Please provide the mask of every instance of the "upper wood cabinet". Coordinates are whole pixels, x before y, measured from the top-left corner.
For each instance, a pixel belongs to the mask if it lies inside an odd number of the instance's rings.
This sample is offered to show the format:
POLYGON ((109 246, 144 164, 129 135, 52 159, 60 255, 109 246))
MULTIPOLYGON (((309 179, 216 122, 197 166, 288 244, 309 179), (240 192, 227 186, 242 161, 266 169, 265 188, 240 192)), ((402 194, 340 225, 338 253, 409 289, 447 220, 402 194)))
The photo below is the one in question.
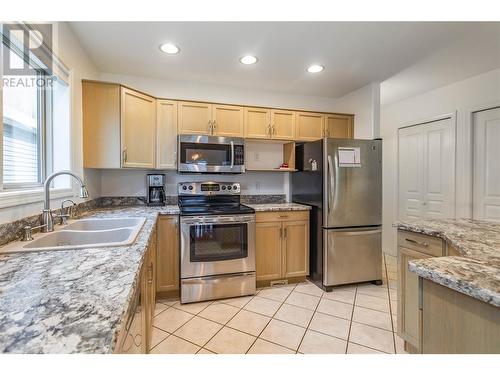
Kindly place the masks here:
POLYGON ((243 137, 244 133, 244 124, 243 108, 238 106, 193 102, 179 102, 179 115, 178 130, 180 134, 197 134, 221 136, 236 137, 243 137))
POLYGON ((325 136, 331 138, 354 138, 353 116, 349 115, 326 114, 324 118, 325 124, 325 136))
POLYGON ((157 107, 156 112, 157 118, 156 122, 157 126, 156 140, 157 138, 156 151, 156 167, 160 169, 176 169, 177 149, 177 117, 178 105, 176 101, 164 100, 159 99, 157 102, 157 107))
POLYGON ((208 103, 190 102, 179 102, 178 107, 178 130, 179 134, 198 134, 203 135, 211 133, 212 109, 212 105, 208 103))
POLYGON ((83 81, 82 88, 84 168, 118 168, 122 167, 155 168, 156 128, 156 99, 133 90, 113 84, 89 81, 83 81))
POLYGON ((302 141, 312 141, 317 140, 322 138, 324 133, 324 115, 319 113, 301 112, 296 112, 295 133, 295 139, 302 141))
POLYGON ((279 140, 294 140, 296 135, 295 124, 295 112, 293 111, 273 109, 271 111, 271 138, 279 140))
POLYGON ((271 130, 271 110, 266 108, 257 108, 245 107, 244 110, 244 134, 245 138, 264 139, 268 139, 272 137, 271 130))
POLYGON ((156 99, 130 89, 121 87, 121 138, 122 160, 122 167, 151 168, 155 168, 155 150, 156 144, 155 137, 156 115, 156 99))
POLYGON ((87 81, 82 81, 82 88, 83 131, 83 166, 87 168, 121 168, 120 120, 120 86, 116 84, 111 84, 87 81))
POLYGON ((238 106, 216 104, 212 104, 212 135, 228 137, 244 137, 244 117, 243 108, 238 106))

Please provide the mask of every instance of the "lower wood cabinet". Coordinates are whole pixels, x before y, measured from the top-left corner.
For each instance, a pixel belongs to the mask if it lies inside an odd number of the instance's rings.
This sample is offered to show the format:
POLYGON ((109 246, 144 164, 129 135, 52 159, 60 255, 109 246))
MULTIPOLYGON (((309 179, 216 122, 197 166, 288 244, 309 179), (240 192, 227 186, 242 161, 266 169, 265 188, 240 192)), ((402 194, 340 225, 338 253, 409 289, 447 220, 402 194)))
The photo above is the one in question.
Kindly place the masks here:
POLYGON ((398 334, 406 343, 406 349, 410 352, 420 352, 421 342, 421 316, 419 308, 419 282, 418 277, 415 273, 408 271, 408 262, 415 259, 419 259, 445 255, 445 246, 444 241, 438 238, 400 230, 398 232, 398 334))
POLYGON ((140 272, 139 281, 135 288, 125 320, 118 335, 115 353, 120 354, 143 354, 148 352, 151 345, 153 322, 156 299, 155 283, 154 283, 156 271, 156 234, 154 230, 151 236, 151 240, 144 256, 144 260, 140 272))
POLYGON ((179 290, 179 240, 178 225, 179 219, 177 215, 170 215, 168 216, 159 216, 157 224, 157 245, 156 260, 157 264, 156 281, 156 292, 162 295, 176 294, 179 290))
POLYGON ((256 279, 259 284, 270 281, 292 278, 304 277, 309 274, 309 211, 289 211, 287 212, 258 212, 256 215, 256 279))

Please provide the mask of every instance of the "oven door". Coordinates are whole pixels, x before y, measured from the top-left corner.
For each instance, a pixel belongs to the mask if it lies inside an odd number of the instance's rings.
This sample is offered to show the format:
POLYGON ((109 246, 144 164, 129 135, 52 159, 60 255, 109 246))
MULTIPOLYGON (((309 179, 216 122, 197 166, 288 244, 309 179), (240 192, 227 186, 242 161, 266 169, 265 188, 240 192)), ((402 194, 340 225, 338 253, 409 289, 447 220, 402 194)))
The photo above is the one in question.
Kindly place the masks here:
POLYGON ((181 217, 181 278, 187 278, 245 272, 255 272, 255 215, 222 215, 220 216, 209 216, 181 217))
POLYGON ((178 156, 178 172, 184 172, 207 173, 242 173, 245 171, 244 166, 244 140, 241 138, 233 138, 210 136, 179 135, 178 156))

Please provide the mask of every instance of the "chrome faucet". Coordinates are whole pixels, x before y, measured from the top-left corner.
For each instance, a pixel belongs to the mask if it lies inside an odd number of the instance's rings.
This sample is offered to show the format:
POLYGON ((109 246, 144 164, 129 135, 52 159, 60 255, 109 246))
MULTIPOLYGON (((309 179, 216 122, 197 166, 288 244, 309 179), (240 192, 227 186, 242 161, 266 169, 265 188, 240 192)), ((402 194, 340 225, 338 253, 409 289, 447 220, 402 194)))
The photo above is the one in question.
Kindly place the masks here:
POLYGON ((75 178, 79 182, 80 186, 80 198, 88 198, 88 192, 86 187, 82 179, 77 175, 70 171, 60 171, 52 174, 48 176, 44 183, 44 194, 45 192, 44 208, 42 214, 42 232, 51 232, 54 230, 53 226, 54 226, 52 214, 50 207, 50 184, 54 178, 60 175, 69 175, 75 178))

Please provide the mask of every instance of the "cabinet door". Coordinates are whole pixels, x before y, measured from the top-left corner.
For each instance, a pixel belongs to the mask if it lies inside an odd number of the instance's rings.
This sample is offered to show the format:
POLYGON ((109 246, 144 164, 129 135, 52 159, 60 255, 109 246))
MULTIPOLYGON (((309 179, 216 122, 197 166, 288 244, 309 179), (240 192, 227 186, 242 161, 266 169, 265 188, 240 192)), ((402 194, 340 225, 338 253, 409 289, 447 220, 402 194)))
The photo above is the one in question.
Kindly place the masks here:
POLYGON ((177 145, 177 101, 161 100, 157 100, 157 137, 156 168, 161 169, 176 169, 177 145))
POLYGON ((420 336, 420 316, 418 300, 419 296, 418 277, 415 273, 408 271, 408 263, 410 260, 428 258, 432 256, 399 246, 398 251, 398 334, 406 341, 416 348, 419 348, 420 336))
POLYGON ((291 111, 273 109, 271 112, 272 139, 287 140, 295 140, 295 112, 291 111))
POLYGON ((267 139, 271 137, 271 110, 264 108, 253 108, 245 107, 244 110, 244 120, 245 138, 263 139, 267 139))
POLYGON ((233 137, 243 137, 244 133, 244 123, 243 108, 238 106, 222 105, 215 104, 212 106, 213 126, 213 134, 218 136, 233 137))
POLYGON ((132 90, 121 87, 121 135, 122 157, 122 167, 149 168, 154 168, 155 160, 155 146, 156 100, 153 98, 132 90))
POLYGON ((191 102, 178 102, 178 130, 179 134, 211 134, 212 106, 210 103, 191 102))
POLYGON ((348 115, 339 115, 329 114, 325 116, 325 136, 331 138, 354 138, 354 134, 353 117, 348 115))
POLYGON ((311 141, 321 139, 323 136, 324 120, 324 116, 318 113, 300 112, 296 112, 296 119, 295 128, 296 126, 295 136, 296 140, 311 141))
POLYGON ((284 277, 292 277, 305 276, 309 274, 309 221, 307 220, 301 221, 283 222, 283 234, 284 238, 283 253, 283 263, 284 277))
POLYGON ((159 292, 167 292, 179 290, 179 252, 178 229, 178 216, 160 216, 157 225, 157 253, 156 262, 157 266, 156 283, 156 290, 159 292))
POLYGON ((256 224, 256 281, 280 279, 282 276, 282 240, 281 236, 282 230, 282 222, 265 222, 256 224))
POLYGON ((83 133, 83 166, 87 168, 121 168, 121 163, 120 120, 120 86, 116 84, 111 84, 96 82, 82 81, 82 88, 83 133))

